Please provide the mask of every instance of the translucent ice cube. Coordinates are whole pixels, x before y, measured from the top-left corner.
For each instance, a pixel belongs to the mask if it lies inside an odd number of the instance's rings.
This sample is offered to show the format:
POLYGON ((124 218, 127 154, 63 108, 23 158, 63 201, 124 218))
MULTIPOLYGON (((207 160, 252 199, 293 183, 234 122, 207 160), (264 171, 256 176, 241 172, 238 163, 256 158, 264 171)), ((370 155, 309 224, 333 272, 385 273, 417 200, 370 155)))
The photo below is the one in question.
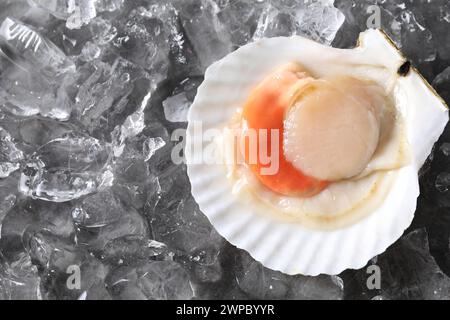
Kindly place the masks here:
POLYGON ((20 161, 24 159, 24 153, 19 149, 9 133, 4 129, 0 127, 0 178, 4 178, 10 175, 10 174, 18 169, 20 165, 20 161))
POLYGON ((2 263, 0 255, 0 300, 41 300, 42 296, 40 287, 41 285, 41 280, 38 274, 37 268, 32 263, 30 257, 27 253, 21 253, 17 259, 10 264, 2 263))
POLYGON ((236 276, 240 288, 252 298, 263 299, 334 299, 343 299, 343 288, 341 282, 342 280, 337 277, 333 277, 322 275, 317 277, 295 276, 288 276, 279 272, 267 269, 259 263, 255 261, 246 253, 242 252, 240 258, 240 264, 236 276))
POLYGON ((32 27, 14 18, 7 17, 0 26, 0 65, 3 73, 0 79, 0 106, 13 114, 27 116, 39 114, 66 121, 70 116, 71 110, 71 104, 65 89, 69 80, 75 69, 74 63, 54 44, 40 34, 32 27))
POLYGON ((300 35, 325 44, 330 45, 345 19, 344 15, 337 9, 333 6, 334 0, 326 1, 315 0, 311 1, 301 1, 297 2, 287 1, 275 2, 266 6, 259 20, 257 28, 254 35, 255 40, 264 37, 300 35))
POLYGON ((210 65, 232 51, 233 47, 230 37, 225 27, 219 20, 217 16, 219 8, 215 2, 211 0, 176 0, 176 5, 179 12, 183 27, 200 61, 203 71, 210 65))
POLYGON ((255 0, 219 0, 221 1, 216 1, 220 9, 218 13, 218 17, 220 21, 225 27, 231 38, 234 45, 241 46, 249 42, 252 38, 258 22, 258 20, 264 8, 268 4, 263 1, 255 0))
POLYGON ((170 46, 168 40, 172 37, 172 33, 177 31, 178 25, 176 13, 172 6, 167 3, 154 2, 147 6, 140 6, 130 11, 119 20, 117 25, 118 31, 118 35, 113 43, 118 50, 121 56, 144 68, 153 74, 156 83, 162 80, 167 76, 169 65, 169 54, 170 46))
MULTIPOLYGON (((96 7, 96 0, 29 0, 30 4, 38 7, 47 11, 59 19, 67 20, 66 25, 69 29, 75 29, 80 28, 84 25, 89 23, 97 14, 96 7)), ((107 4, 104 0, 100 2, 101 9, 104 9, 107 4)), ((110 0, 110 5, 114 5, 110 0)))
POLYGON ((171 255, 174 255, 168 249, 166 245, 158 241, 146 239, 145 237, 135 236, 124 236, 126 237, 117 238, 109 242, 105 247, 102 253, 102 258, 110 263, 117 265, 130 265, 145 261, 151 258, 164 259, 170 259, 171 255))
POLYGON ((99 188, 110 185, 113 179, 112 174, 107 166, 110 153, 110 147, 93 138, 74 135, 69 135, 51 141, 40 148, 32 155, 23 168, 20 180, 19 188, 22 193, 33 198, 49 201, 60 202, 69 201, 90 193, 94 192, 99 188))
POLYGON ((72 216, 74 221, 79 227, 88 228, 95 228, 102 227, 117 221, 123 216, 127 214, 127 210, 126 208, 117 196, 112 190, 104 190, 106 191, 99 192, 93 195, 85 197, 72 211, 72 216))
MULTIPOLYGON (((37 69, 49 78, 56 77, 62 74, 75 71, 74 63, 54 44, 35 30, 32 26, 26 24, 12 17, 7 17, 0 26, 0 41, 3 54, 5 55, 21 67, 27 69, 37 69)), ((58 81, 56 78, 52 81, 58 81)))
POLYGON ((184 92, 168 98, 163 102, 164 113, 167 120, 171 122, 187 122, 187 116, 191 102, 187 98, 184 92))
MULTIPOLYGON (((145 97, 151 89, 149 76, 145 71, 129 61, 122 58, 117 58, 112 65, 101 62, 96 62, 86 70, 88 77, 84 79, 79 89, 75 99, 75 115, 86 128, 90 132, 101 137, 108 138, 116 126, 121 126, 125 118, 137 111, 136 115, 139 119, 142 111, 140 107, 144 101, 140 101, 141 105, 133 103, 129 100, 145 99, 145 97)), ((134 122, 134 116, 129 120, 134 122)))
POLYGON ((125 268, 117 269, 111 277, 109 284, 117 297, 123 299, 142 299, 163 300, 161 299, 177 300, 181 299, 184 300, 193 298, 194 295, 188 274, 178 263, 171 261, 157 261, 145 264, 136 268, 125 268))
POLYGON ((163 138, 159 137, 155 137, 157 138, 148 138, 144 143, 143 148, 143 152, 145 157, 145 161, 149 161, 157 151, 166 145, 166 143, 163 138))

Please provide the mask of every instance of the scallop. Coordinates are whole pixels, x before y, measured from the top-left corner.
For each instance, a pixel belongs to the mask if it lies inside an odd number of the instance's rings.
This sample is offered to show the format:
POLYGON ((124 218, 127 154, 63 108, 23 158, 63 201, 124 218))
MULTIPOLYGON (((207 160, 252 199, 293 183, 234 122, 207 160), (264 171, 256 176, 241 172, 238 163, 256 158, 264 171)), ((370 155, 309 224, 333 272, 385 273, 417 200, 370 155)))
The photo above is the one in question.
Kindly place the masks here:
POLYGON ((284 143, 284 151, 288 159, 300 170, 309 176, 328 181, 337 181, 350 178, 359 175, 367 166, 378 145, 380 134, 381 114, 385 104, 382 92, 375 86, 350 77, 338 77, 340 78, 315 80, 308 83, 309 88, 301 90, 304 95, 289 111, 285 120, 284 143))
POLYGON ((210 66, 189 113, 185 155, 194 198, 216 228, 228 241, 245 250, 267 267, 290 274, 337 274, 348 268, 360 268, 398 239, 412 221, 419 192, 418 173, 448 121, 448 111, 444 102, 411 65, 381 30, 368 30, 360 35, 358 46, 353 49, 339 49, 328 47, 298 36, 263 39, 243 47, 210 66), (216 161, 197 161, 204 158, 204 150, 212 150, 216 161), (215 131, 215 139, 210 139, 211 130, 215 131), (252 146, 251 137, 256 141, 252 146))

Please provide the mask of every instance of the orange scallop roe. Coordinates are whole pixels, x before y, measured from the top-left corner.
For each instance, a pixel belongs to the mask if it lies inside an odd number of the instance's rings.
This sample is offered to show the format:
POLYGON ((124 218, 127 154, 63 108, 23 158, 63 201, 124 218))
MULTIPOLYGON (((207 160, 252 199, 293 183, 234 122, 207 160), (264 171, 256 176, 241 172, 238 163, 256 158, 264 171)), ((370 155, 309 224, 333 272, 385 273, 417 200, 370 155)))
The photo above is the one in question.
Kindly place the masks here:
POLYGON ((297 65, 291 64, 279 70, 269 76, 253 89, 243 108, 244 131, 255 130, 256 134, 256 155, 252 153, 255 149, 249 141, 249 136, 244 135, 244 161, 250 169, 264 186, 277 193, 288 196, 310 197, 318 193, 328 186, 328 182, 319 180, 306 175, 296 168, 285 157, 283 150, 283 135, 285 115, 291 104, 291 100, 300 87, 312 79, 297 65), (268 141, 261 141, 265 146, 268 158, 276 157, 278 161, 278 170, 273 174, 265 173, 271 165, 266 159, 262 159, 260 152, 260 138, 264 138, 268 141), (277 150, 272 150, 271 139, 278 139, 277 150), (259 135, 260 130, 265 130, 267 137, 259 135), (271 134, 274 128, 278 134, 271 134))

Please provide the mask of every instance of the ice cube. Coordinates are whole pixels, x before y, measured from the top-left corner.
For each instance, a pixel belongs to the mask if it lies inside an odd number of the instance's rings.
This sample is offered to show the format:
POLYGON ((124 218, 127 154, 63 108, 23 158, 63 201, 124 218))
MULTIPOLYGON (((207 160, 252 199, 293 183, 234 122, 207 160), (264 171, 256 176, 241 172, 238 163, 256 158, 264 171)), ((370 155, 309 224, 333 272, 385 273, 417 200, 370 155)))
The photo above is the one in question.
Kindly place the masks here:
POLYGON ((283 2, 270 4, 266 6, 260 18, 254 35, 254 39, 259 39, 265 37, 300 35, 325 44, 330 45, 334 39, 336 34, 342 25, 345 19, 344 15, 337 9, 333 6, 334 0, 327 1, 313 0, 314 1, 288 2, 283 2))
POLYGON ((59 237, 65 239, 72 239, 75 233, 74 226, 70 214, 70 206, 66 204, 56 203, 51 203, 35 200, 28 200, 24 201, 20 201, 8 212, 1 225, 1 236, 0 241, 1 251, 9 258, 17 256, 20 252, 24 250, 25 236, 29 238, 29 235, 45 230, 46 232, 54 237, 59 237))
POLYGON ((23 238, 24 244, 32 259, 36 264, 43 268, 47 268, 54 271, 65 273, 74 260, 76 260, 77 252, 74 246, 74 244, 67 240, 59 237, 46 230, 37 231, 31 227, 25 233, 23 238))
MULTIPOLYGON (((161 120, 153 122, 148 122, 142 133, 132 141, 127 144, 127 148, 133 148, 142 159, 147 169, 147 176, 151 173, 150 179, 152 183, 157 174, 156 172, 151 172, 156 168, 162 168, 161 170, 165 169, 161 167, 167 167, 175 165, 171 158, 172 148, 173 144, 172 144, 168 130, 169 129, 162 125, 161 120), (145 155, 148 155, 147 151, 146 141, 150 138, 161 138, 165 142, 165 146, 159 149, 153 155, 149 161, 145 161, 145 155)), ((147 111, 160 111, 155 109, 150 109, 147 111)), ((164 117, 159 114, 160 119, 164 117)))
POLYGON ((154 77, 155 82, 159 82, 166 78, 169 66, 169 40, 174 28, 177 28, 177 19, 175 11, 170 4, 162 3, 153 3, 147 7, 139 6, 132 10, 121 19, 117 25, 118 34, 113 43, 118 50, 121 56, 149 71, 154 77))
POLYGON ((10 264, 4 263, 0 253, 0 300, 42 300, 41 287, 41 280, 38 274, 38 270, 32 263, 30 257, 27 253, 21 253, 17 259, 10 264))
POLYGON ((102 252, 102 260, 104 260, 111 264, 118 265, 134 265, 140 262, 149 260, 150 259, 169 259, 172 257, 173 253, 169 251, 166 245, 158 241, 146 239, 145 237, 135 236, 127 236, 119 238, 109 241, 102 252))
MULTIPOLYGON (((75 101, 75 106, 76 110, 75 115, 91 134, 100 138, 111 139, 111 134, 114 128, 123 124, 125 118, 137 111, 142 113, 142 104, 146 104, 146 97, 151 89, 149 75, 143 70, 129 61, 122 58, 117 58, 114 62, 112 66, 102 62, 96 62, 86 71, 89 75, 82 83, 76 96, 75 101), (135 99, 139 100, 140 106, 133 103, 135 99)), ((136 128, 131 124, 130 130, 136 128)), ((135 113, 139 117, 141 113, 135 113)))
POLYGON ((143 149, 143 153, 145 157, 145 161, 149 161, 157 151, 166 145, 166 143, 163 138, 159 137, 155 137, 157 138, 148 138, 148 139, 144 141, 143 149))
MULTIPOLYGON (((85 269, 85 265, 94 258, 90 255, 75 245, 75 229, 70 214, 71 204, 52 203, 36 200, 27 200, 18 204, 7 216, 2 226, 3 235, 0 240, 2 250, 10 265, 26 252, 34 263, 42 270, 43 283, 47 284, 45 295, 51 298, 68 298, 75 299, 82 293, 75 290, 69 290, 66 284, 67 277, 72 274, 68 268, 77 267, 81 269, 81 290, 90 290, 96 283, 92 277, 93 274, 101 275, 100 269, 92 274, 85 269)), ((96 295, 98 291, 96 286, 96 295)))
POLYGON ((257 40, 266 37, 289 36, 295 34, 296 30, 295 20, 294 16, 289 13, 280 10, 273 5, 269 4, 264 10, 261 15, 259 19, 258 23, 253 39, 257 40))
POLYGON ((31 5, 47 11, 53 15, 57 18, 65 20, 71 16, 69 9, 73 8, 76 4, 76 2, 72 0, 28 0, 29 4, 31 5))
POLYGON ((24 158, 24 153, 19 149, 9 133, 4 129, 0 127, 0 179, 8 177, 11 173, 19 169, 20 163, 24 158))
POLYGON ((176 251, 176 256, 188 262, 192 269, 195 275, 197 280, 203 283, 214 283, 221 279, 223 272, 219 257, 220 252, 224 243, 223 238, 214 230, 209 222, 206 218, 199 210, 195 202, 190 198, 179 200, 186 197, 185 193, 189 190, 183 191, 186 187, 182 182, 181 178, 172 172, 169 174, 176 184, 171 187, 167 186, 168 181, 162 177, 160 182, 165 184, 156 188, 154 213, 150 217, 150 224, 156 240, 163 242, 176 251), (167 212, 168 214, 159 215, 159 212, 167 212))
POLYGON ((127 143, 127 146, 121 157, 115 159, 114 169, 115 183, 121 190, 122 195, 128 199, 126 202, 131 203, 136 208, 141 210, 147 201, 147 190, 152 182, 152 178, 150 175, 148 168, 148 163, 146 163, 141 150, 137 150, 129 147, 127 143))
POLYGON ((340 300, 344 298, 344 284, 343 280, 338 276, 334 276, 320 275, 315 277, 295 276, 293 278, 293 284, 290 290, 288 297, 290 299, 298 299, 302 300, 306 299, 319 300, 340 300))
POLYGON ((187 300, 194 297, 194 293, 190 281, 189 276, 185 270, 177 263, 172 261, 155 261, 140 266, 136 268, 132 268, 126 267, 117 269, 113 274, 108 282, 115 297, 127 300, 127 299, 174 300, 187 300))
MULTIPOLYGON (((155 213, 150 216, 150 223, 156 240, 163 242, 172 247, 188 255, 196 256, 203 250, 208 249, 208 255, 204 258, 208 259, 210 256, 214 256, 216 251, 220 250, 222 244, 222 240, 213 229, 207 218, 199 211, 198 207, 191 198, 184 199, 183 189, 187 187, 185 185, 174 187, 167 191, 163 190, 162 196, 155 209, 155 213), (165 210, 161 212, 170 212, 170 214, 158 214, 161 210, 165 210)), ((176 181, 180 182, 183 180, 173 177, 176 181)), ((164 182, 161 178, 160 183, 164 182)))
POLYGON ((2 21, 8 16, 21 17, 28 14, 30 12, 30 8, 27 2, 27 0, 2 0, 1 4, 0 5, 0 21, 2 21))
POLYGON ((7 17, 2 23, 0 27, 0 36, 2 53, 21 67, 28 70, 35 69, 47 76, 51 80, 58 81, 57 77, 68 72, 75 72, 75 65, 56 45, 36 31, 33 27, 11 17, 7 17))
POLYGON ((25 118, 20 121, 16 126, 18 127, 18 132, 17 137, 26 144, 33 147, 32 148, 33 151, 52 140, 59 138, 63 136, 72 132, 76 131, 77 127, 72 124, 67 122, 63 122, 51 119, 45 118, 25 118))
POLYGON ((3 70, 0 79, 0 107, 16 115, 27 116, 39 114, 61 120, 66 120, 70 117, 71 109, 71 103, 66 92, 66 88, 75 70, 75 65, 59 48, 28 25, 14 18, 7 17, 0 26, 0 65, 3 70))
POLYGON ((336 277, 332 277, 323 275, 317 277, 295 276, 288 276, 279 272, 268 269, 252 259, 247 253, 241 251, 240 264, 236 274, 237 281, 239 286, 249 297, 259 299, 313 299, 334 300, 343 298, 343 288, 339 278, 336 282, 336 277))
MULTIPOLYGON (((433 49, 436 55, 436 51, 443 60, 450 60, 449 48, 450 48, 448 44, 450 40, 449 34, 445 32, 450 26, 450 7, 448 1, 442 0, 426 1, 428 0, 419 0, 417 1, 406 1, 404 2, 406 9, 407 9, 414 14, 418 23, 408 39, 412 41, 412 45, 419 39, 423 41, 420 46, 420 50, 416 50, 415 55, 422 57, 432 52, 433 49), (432 36, 424 37, 421 34, 428 34, 432 36), (422 30, 417 33, 417 27, 422 30), (417 39, 411 39, 414 35, 417 39)), ((410 50, 415 49, 411 46, 410 50)))
POLYGON ((45 230, 51 232, 52 234, 62 238, 71 239, 75 233, 75 227, 71 215, 71 206, 66 203, 50 203, 38 200, 29 200, 25 208, 28 214, 32 216, 34 220, 30 227, 35 230, 45 230))
POLYGON ((180 124, 187 121, 187 115, 190 107, 196 95, 198 88, 202 81, 202 79, 198 77, 188 77, 181 81, 175 88, 172 93, 172 95, 163 101, 163 108, 165 117, 168 121, 180 124))
MULTIPOLYGON (((448 1, 444 0, 436 0, 432 1, 424 0, 419 0, 417 1, 405 1, 407 7, 416 14, 420 16, 421 22, 420 20, 421 25, 425 27, 426 31, 432 34, 433 42, 431 43, 425 43, 426 50, 434 44, 433 49, 437 51, 441 59, 446 60, 450 60, 450 35, 444 30, 448 30, 450 26, 450 6, 448 1)), ((424 50, 421 46, 418 55, 424 50)))
POLYGON ((89 196, 84 199, 73 209, 72 214, 74 220, 78 228, 78 235, 77 233, 78 242, 100 251, 110 242, 127 236, 140 237, 146 238, 147 234, 147 224, 141 215, 132 207, 130 203, 126 203, 119 187, 112 190, 107 190, 89 196))
POLYGON ((112 25, 111 21, 105 19, 101 17, 97 17, 89 24, 89 29, 93 40, 101 46, 105 45, 113 41, 116 36, 118 32, 116 27, 112 25))
POLYGON ((164 113, 167 120, 171 122, 187 122, 187 116, 191 103, 187 98, 184 92, 168 98, 163 102, 164 113))
POLYGON ((114 190, 109 189, 86 197, 75 206, 72 212, 73 221, 80 227, 87 228, 95 228, 102 227, 117 221, 123 216, 127 214, 127 209, 118 197, 114 190))
MULTIPOLYGON (((102 14, 101 16, 98 16, 91 20, 89 24, 79 29, 69 29, 59 24, 59 30, 55 31, 55 34, 59 34, 62 38, 56 38, 67 55, 75 57, 79 60, 84 58, 80 54, 87 43, 91 42, 99 47, 101 51, 99 57, 96 59, 105 60, 112 58, 111 53, 111 43, 117 35, 117 28, 112 24, 116 21, 110 16, 106 17, 102 14)), ((112 13, 108 15, 117 15, 112 13)), ((81 64, 80 67, 84 67, 81 64)))
POLYGON ((252 38, 258 22, 258 20, 266 4, 262 1, 254 0, 219 0, 221 1, 216 1, 220 9, 217 15, 220 21, 225 27, 231 38, 234 45, 239 47, 248 43, 252 38))
POLYGON ((96 139, 75 134, 55 139, 41 147, 33 154, 24 166, 21 175, 19 189, 23 194, 36 199, 58 202, 62 202, 69 201, 94 192, 100 188, 111 185, 113 179, 112 174, 107 165, 111 151, 109 146, 102 143, 96 139))
POLYGON ((86 61, 92 61, 96 59, 100 56, 101 52, 101 51, 100 47, 95 44, 95 43, 88 41, 85 45, 82 50, 82 59, 86 61))
POLYGON ((143 99, 141 103, 139 108, 133 113, 127 117, 121 126, 117 126, 113 131, 112 135, 114 142, 114 154, 117 158, 122 154, 126 143, 128 139, 132 139, 138 135, 144 130, 145 126, 145 116, 144 112, 148 105, 151 97, 155 89, 154 85, 143 99))
POLYGON ((197 90, 203 81, 203 77, 195 77, 191 76, 184 79, 178 84, 175 87, 172 93, 172 97, 180 94, 184 94, 185 95, 187 100, 191 103, 193 102, 197 93, 197 90))
MULTIPOLYGON (((67 20, 66 23, 67 28, 72 29, 77 29, 90 22, 97 15, 96 4, 97 0, 29 0, 30 4, 47 11, 59 19, 67 20)), ((101 9, 104 9, 107 4, 104 0, 100 2, 101 9)))
POLYGON ((433 35, 425 24, 425 21, 421 13, 407 10, 404 10, 396 19, 402 28, 400 41, 402 50, 409 58, 418 63, 434 61, 437 55, 436 46, 434 42, 433 35), (420 48, 420 50, 416 49, 420 48))
POLYGON ((211 237, 211 245, 207 247, 200 249, 188 256, 193 268, 196 279, 202 283, 215 283, 221 280, 224 272, 219 257, 221 246, 221 239, 218 240, 211 237))
POLYGON ((60 83, 61 87, 57 88, 47 84, 43 78, 39 75, 34 73, 25 73, 15 67, 13 69, 7 68, 7 76, 0 78, 0 107, 4 112, 23 117, 27 117, 40 114, 40 115, 60 120, 66 120, 70 117, 71 109, 71 103, 65 90, 66 81, 60 83))
POLYGON ((137 211, 132 209, 128 209, 128 213, 120 217, 120 219, 116 222, 112 223, 100 228, 98 235, 96 238, 89 242, 89 245, 97 249, 102 249, 110 242, 117 239, 127 236, 148 237, 148 228, 145 220, 137 211))
POLYGON ((75 247, 72 243, 52 235, 45 231, 34 233, 30 233, 26 239, 27 249, 30 253, 34 262, 38 264, 45 272, 43 281, 49 285, 47 295, 52 299, 78 299, 84 296, 84 299, 108 299, 109 295, 107 292, 104 281, 109 271, 108 267, 102 264, 101 262, 85 251, 75 247), (80 276, 77 281, 73 277, 77 272, 80 276))
POLYGON ((13 208, 16 203, 17 197, 17 181, 16 177, 10 176, 8 178, 4 178, 0 179, 0 239, 1 237, 1 227, 3 220, 8 212, 13 208))
POLYGON ((89 300, 110 300, 111 298, 106 286, 105 281, 109 273, 109 266, 104 264, 98 260, 92 257, 88 256, 79 266, 81 275, 80 288, 75 290, 67 290, 67 294, 71 297, 75 294, 79 295, 78 299, 89 300))
POLYGON ((178 8, 182 24, 187 36, 193 47, 200 61, 201 67, 203 71, 214 62, 220 59, 233 50, 233 45, 231 41, 230 36, 224 26, 219 20, 217 16, 220 9, 214 1, 210 0, 177 0, 175 3, 177 10, 178 8))
POLYGON ((178 15, 177 13, 177 19, 170 24, 169 33, 170 31, 169 42, 169 57, 171 61, 171 77, 178 78, 189 76, 202 76, 202 67, 196 54, 191 42, 187 38, 179 22, 178 15))
POLYGON ((18 204, 7 213, 2 222, 0 226, 1 228, 0 246, 2 254, 9 260, 13 259, 19 255, 24 250, 23 241, 22 237, 25 232, 35 221, 34 217, 30 213, 29 211, 25 210, 21 204, 18 204))
POLYGON ((108 12, 112 12, 114 11, 122 8, 125 0, 96 0, 95 5, 96 8, 98 12, 103 12, 107 11, 108 12))

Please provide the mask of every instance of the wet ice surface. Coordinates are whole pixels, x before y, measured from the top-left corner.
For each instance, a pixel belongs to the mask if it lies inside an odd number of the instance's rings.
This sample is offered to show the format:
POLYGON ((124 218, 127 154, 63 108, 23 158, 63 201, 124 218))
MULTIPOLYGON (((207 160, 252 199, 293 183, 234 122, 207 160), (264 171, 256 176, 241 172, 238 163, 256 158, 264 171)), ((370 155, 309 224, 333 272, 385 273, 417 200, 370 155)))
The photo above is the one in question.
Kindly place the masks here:
POLYGON ((248 298, 267 299, 442 299, 450 297, 450 132, 448 128, 421 173, 421 195, 415 220, 402 239, 370 263, 381 267, 381 290, 368 290, 366 269, 346 271, 338 276, 290 276, 265 268, 246 253, 227 243, 214 229, 192 198, 185 165, 175 165, 171 159, 172 148, 178 143, 169 139, 174 130, 186 127, 186 116, 207 66, 239 47, 261 37, 297 34, 340 47, 352 47, 360 30, 364 30, 373 3, 380 6, 383 27, 420 69, 445 99, 450 100, 449 43, 450 8, 446 0, 393 2, 389 1, 337 1, 334 8, 333 1, 187 0, 158 1, 148 0, 1 0, 0 5, 0 254, 0 299, 244 299, 248 298), (75 266, 82 273, 79 287, 68 286, 69 276, 75 266))

